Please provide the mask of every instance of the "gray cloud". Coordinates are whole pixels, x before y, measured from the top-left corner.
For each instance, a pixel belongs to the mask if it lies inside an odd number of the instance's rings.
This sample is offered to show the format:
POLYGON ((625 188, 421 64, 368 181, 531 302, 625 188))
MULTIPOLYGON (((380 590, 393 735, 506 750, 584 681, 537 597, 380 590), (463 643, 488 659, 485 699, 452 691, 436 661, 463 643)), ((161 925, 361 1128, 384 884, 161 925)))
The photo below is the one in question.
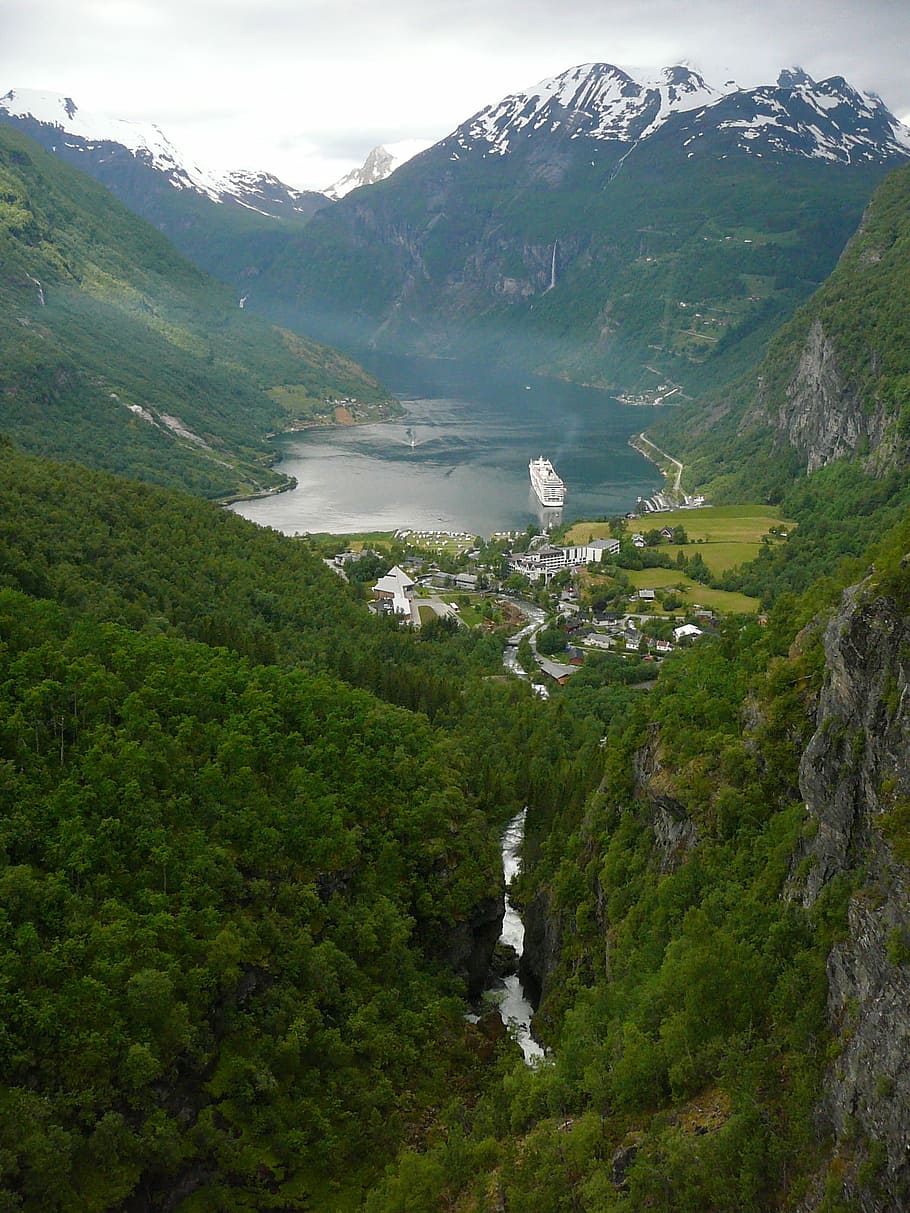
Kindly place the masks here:
POLYGON ((766 0, 760 7, 744 0, 565 0, 556 6, 545 0, 384 0, 115 0, 0 0, 0 87, 41 87, 71 95, 86 108, 154 121, 207 164, 266 167, 296 184, 325 185, 379 143, 409 136, 438 139, 485 104, 580 62, 602 60, 647 71, 685 59, 717 84, 731 77, 746 85, 772 81, 781 67, 797 63, 818 78, 840 73, 858 87, 878 92, 898 115, 910 115, 910 78, 905 61, 910 39, 910 2, 897 0, 766 0))

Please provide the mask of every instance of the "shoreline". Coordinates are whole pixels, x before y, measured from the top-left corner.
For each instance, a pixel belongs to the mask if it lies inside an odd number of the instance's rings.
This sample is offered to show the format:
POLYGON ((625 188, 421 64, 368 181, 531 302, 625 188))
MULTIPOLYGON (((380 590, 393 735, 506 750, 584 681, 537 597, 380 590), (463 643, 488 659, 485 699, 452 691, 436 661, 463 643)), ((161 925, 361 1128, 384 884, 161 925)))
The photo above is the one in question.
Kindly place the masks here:
MULTIPOLYGON (((382 424, 399 419, 406 411, 396 397, 387 403, 395 403, 401 411, 390 416, 375 418, 356 418, 342 405, 336 406, 336 415, 343 407, 349 419, 318 419, 310 420, 296 419, 280 429, 268 433, 264 436, 266 441, 274 441, 284 436, 319 428, 344 429, 355 427, 359 425, 382 424)), ((298 481, 296 477, 282 473, 285 483, 250 493, 239 493, 217 499, 216 504, 227 507, 240 502, 260 500, 292 491, 298 487, 298 481)), ((279 451, 273 458, 273 464, 280 464, 284 455, 279 451)))
POLYGON ((238 493, 230 496, 217 499, 216 504, 223 507, 228 507, 234 504, 245 501, 251 501, 273 497, 292 490, 298 487, 298 482, 295 476, 285 475, 283 484, 278 485, 251 493, 238 493))
POLYGON ((685 497, 681 490, 681 477, 685 466, 677 459, 658 447, 642 431, 628 440, 629 445, 658 467, 666 482, 665 489, 669 489, 669 483, 672 473, 664 467, 662 461, 675 465, 675 479, 671 491, 677 495, 681 494, 685 497))

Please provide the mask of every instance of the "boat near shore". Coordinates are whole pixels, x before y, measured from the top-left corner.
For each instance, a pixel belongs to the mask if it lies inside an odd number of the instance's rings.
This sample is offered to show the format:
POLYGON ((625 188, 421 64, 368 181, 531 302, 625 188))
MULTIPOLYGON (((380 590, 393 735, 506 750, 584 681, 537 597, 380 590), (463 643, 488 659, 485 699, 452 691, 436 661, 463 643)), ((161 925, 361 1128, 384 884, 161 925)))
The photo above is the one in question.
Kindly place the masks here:
POLYGON ((566 498, 566 487, 564 481, 558 476, 549 459, 541 456, 529 462, 529 474, 532 487, 541 505, 547 508, 559 508, 563 506, 566 498))

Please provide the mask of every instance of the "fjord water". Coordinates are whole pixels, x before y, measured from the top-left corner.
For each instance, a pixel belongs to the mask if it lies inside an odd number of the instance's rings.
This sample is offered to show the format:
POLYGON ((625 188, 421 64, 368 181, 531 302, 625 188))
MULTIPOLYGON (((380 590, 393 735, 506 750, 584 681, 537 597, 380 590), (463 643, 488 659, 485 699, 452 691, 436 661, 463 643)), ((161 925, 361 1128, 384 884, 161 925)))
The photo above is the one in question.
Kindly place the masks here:
POLYGON ((462 531, 485 536, 500 530, 523 530, 529 523, 541 521, 543 512, 529 487, 528 460, 542 454, 550 459, 569 488, 563 519, 606 517, 633 508, 638 495, 650 496, 662 483, 658 470, 628 445, 628 438, 655 421, 655 409, 624 406, 603 391, 455 360, 371 356, 368 366, 404 404, 405 416, 389 423, 344 427, 316 427, 280 438, 281 469, 297 478, 295 490, 233 506, 244 517, 287 533, 387 531, 397 528, 462 531))

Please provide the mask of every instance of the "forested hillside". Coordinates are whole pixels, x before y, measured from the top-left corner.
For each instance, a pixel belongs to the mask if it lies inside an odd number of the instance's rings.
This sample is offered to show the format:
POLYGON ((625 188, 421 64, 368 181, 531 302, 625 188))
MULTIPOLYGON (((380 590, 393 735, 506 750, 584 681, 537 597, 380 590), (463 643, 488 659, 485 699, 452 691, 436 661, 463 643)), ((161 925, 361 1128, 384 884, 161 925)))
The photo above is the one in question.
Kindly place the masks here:
POLYGON ((525 872, 518 887, 528 928, 525 968, 542 984, 543 1001, 535 1023, 552 1052, 535 1070, 518 1067, 472 1108, 452 1112, 432 1150, 410 1151, 366 1203, 370 1213, 438 1208, 493 1210, 702 1213, 706 1210, 817 1210, 821 1213, 900 1213, 910 1197, 905 1145, 910 1079, 906 1059, 910 901, 907 897, 906 628, 908 523, 903 521, 869 551, 875 572, 840 599, 840 587, 857 573, 849 563, 800 598, 783 595, 765 627, 731 620, 718 637, 666 662, 654 690, 613 720, 607 736, 603 780, 584 808, 530 809, 525 872))
POLYGON ((63 163, 11 128, 1 127, 0 142, 0 429, 34 452, 69 459, 214 497, 277 486, 286 478, 271 469, 265 434, 295 419, 332 416, 331 398, 352 396, 386 410, 393 407, 387 393, 361 369, 336 352, 270 326, 237 305, 232 293, 185 262, 165 239, 87 177, 63 163))
POLYGON ((687 462, 689 481, 708 485, 714 498, 758 493, 769 500, 779 500, 803 474, 845 458, 856 460, 875 478, 905 473, 910 415, 910 171, 905 167, 894 170, 877 190, 832 275, 770 343, 766 357, 731 389, 703 397, 661 421, 652 432, 687 462))
POLYGON ((374 616, 312 548, 186 494, 79 464, 105 462, 212 494, 235 476, 264 477, 253 438, 271 417, 261 388, 304 383, 272 375, 295 364, 286 337, 225 306, 217 339, 194 309, 213 289, 149 231, 13 134, 0 133, 0 252, 6 257, 2 428, 68 458, 54 463, 0 437, 0 1205, 27 1213, 207 1213, 219 1210, 399 1213, 903 1213, 910 1204, 910 880, 910 575, 905 454, 907 170, 887 179, 833 277, 734 394, 706 399, 692 439, 669 427, 658 437, 715 490, 780 500, 797 528, 727 578, 763 601, 762 617, 729 617, 642 682, 638 656, 595 655, 545 702, 503 671, 501 636, 431 625, 415 632, 374 616), (527 924, 523 974, 541 996, 535 1026, 548 1054, 530 1067, 492 1016, 470 1024, 464 1014, 488 975, 501 912, 499 831, 527 805, 524 869, 512 892, 527 924), (128 406, 160 409, 162 392, 179 404, 181 422, 240 455, 217 475, 128 406), (111 371, 110 346, 135 346, 146 358, 111 371))
POLYGON ((501 641, 471 634, 410 636, 373 617, 306 546, 185 496, 22 454, 0 444, 0 785, 4 888, 2 1186, 8 1206, 29 1209, 349 1207, 404 1140, 417 1141, 455 1090, 466 1097, 491 1079, 489 1040, 463 1023, 464 995, 482 982, 498 930, 499 829, 525 802, 581 804, 596 781, 606 700, 554 722, 526 686, 487 676, 501 671, 501 641))

